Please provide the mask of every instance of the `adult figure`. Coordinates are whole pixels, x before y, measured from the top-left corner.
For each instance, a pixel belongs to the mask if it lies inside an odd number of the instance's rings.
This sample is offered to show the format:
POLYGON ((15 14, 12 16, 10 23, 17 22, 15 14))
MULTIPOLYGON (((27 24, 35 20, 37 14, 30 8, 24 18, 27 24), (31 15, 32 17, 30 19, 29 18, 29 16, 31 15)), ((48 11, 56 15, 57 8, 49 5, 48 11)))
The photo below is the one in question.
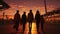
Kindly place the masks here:
POLYGON ((37 11, 35 15, 35 18, 36 22, 37 31, 39 34, 39 30, 40 18, 40 14, 38 10, 37 11))
POLYGON ((24 12, 22 16, 22 20, 23 28, 23 34, 25 30, 26 18, 27 20, 26 16, 26 12, 24 12))
POLYGON ((34 20, 33 14, 31 9, 29 13, 28 12, 28 16, 29 28, 29 34, 31 33, 32 24, 33 18, 34 20))
POLYGON ((16 13, 14 16, 14 24, 15 22, 14 27, 16 30, 17 32, 18 30, 20 20, 20 16, 19 11, 18 9, 16 13))
POLYGON ((44 29, 44 25, 45 21, 43 17, 43 15, 40 16, 41 21, 40 19, 41 23, 41 29, 44 34, 45 34, 44 29))

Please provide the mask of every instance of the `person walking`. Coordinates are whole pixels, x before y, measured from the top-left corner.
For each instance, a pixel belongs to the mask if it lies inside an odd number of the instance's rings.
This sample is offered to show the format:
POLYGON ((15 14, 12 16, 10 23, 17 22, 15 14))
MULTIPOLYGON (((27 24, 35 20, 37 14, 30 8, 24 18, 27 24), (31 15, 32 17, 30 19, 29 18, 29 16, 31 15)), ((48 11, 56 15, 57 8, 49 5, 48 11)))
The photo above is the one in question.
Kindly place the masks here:
POLYGON ((27 21, 26 12, 24 12, 22 16, 22 20, 23 28, 23 34, 25 30, 26 19, 27 21))
POLYGON ((18 30, 20 20, 20 16, 19 11, 18 9, 16 13, 14 16, 14 27, 16 30, 17 32, 18 30))
POLYGON ((40 18, 40 14, 38 10, 37 11, 35 15, 35 18, 36 22, 37 31, 39 34, 39 30, 40 18))
POLYGON ((28 16, 29 28, 29 34, 31 34, 32 24, 34 18, 33 15, 32 10, 30 10, 29 14, 28 12, 28 16))

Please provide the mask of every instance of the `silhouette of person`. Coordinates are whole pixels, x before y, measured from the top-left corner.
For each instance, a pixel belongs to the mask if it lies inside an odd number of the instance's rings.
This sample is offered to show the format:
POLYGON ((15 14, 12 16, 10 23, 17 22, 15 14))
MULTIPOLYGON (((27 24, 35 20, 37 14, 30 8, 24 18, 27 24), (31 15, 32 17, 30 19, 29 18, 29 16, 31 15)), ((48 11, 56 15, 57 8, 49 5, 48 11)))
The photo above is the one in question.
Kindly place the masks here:
POLYGON ((43 15, 40 16, 41 22, 41 29, 44 34, 44 25, 45 21, 43 17, 43 15))
POLYGON ((37 31, 39 34, 39 30, 40 18, 40 14, 38 10, 37 11, 35 15, 35 18, 36 22, 37 31))
POLYGON ((8 17, 8 15, 6 15, 6 23, 8 23, 9 22, 8 17))
POLYGON ((20 20, 20 16, 19 11, 18 9, 16 13, 14 16, 14 23, 15 21, 14 27, 16 30, 17 32, 18 30, 20 20))
POLYGON ((23 28, 23 34, 25 30, 26 18, 27 20, 26 16, 26 12, 24 12, 22 16, 22 20, 23 28))
POLYGON ((4 24, 4 20, 5 12, 3 12, 2 24, 4 24))
POLYGON ((28 12, 28 16, 29 28, 29 34, 31 33, 32 24, 33 18, 34 20, 33 14, 31 9, 29 13, 28 12))

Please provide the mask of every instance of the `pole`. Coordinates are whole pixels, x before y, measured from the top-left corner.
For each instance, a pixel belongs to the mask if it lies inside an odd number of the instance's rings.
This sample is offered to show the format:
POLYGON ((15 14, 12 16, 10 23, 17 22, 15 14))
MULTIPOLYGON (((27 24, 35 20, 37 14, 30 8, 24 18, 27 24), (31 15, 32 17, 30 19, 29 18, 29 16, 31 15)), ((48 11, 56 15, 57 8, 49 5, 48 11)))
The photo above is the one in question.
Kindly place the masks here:
MULTIPOLYGON (((45 11, 47 15, 47 7, 46 0, 44 0, 45 11)), ((47 20, 50 20, 48 18, 48 14, 46 17, 47 17, 47 20)))
POLYGON ((47 15, 47 7, 46 0, 44 0, 45 11, 47 15))

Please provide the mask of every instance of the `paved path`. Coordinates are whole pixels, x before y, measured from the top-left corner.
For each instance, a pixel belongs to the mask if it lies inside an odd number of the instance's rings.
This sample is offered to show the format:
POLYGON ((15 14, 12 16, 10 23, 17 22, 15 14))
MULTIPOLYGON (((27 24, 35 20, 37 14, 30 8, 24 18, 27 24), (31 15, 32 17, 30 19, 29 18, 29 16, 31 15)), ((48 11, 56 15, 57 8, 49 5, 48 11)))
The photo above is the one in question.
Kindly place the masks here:
MULTIPOLYGON (((9 25, 4 25, 0 27, 0 34, 16 34, 21 34, 22 30, 22 25, 19 25, 19 29, 18 33, 16 33, 16 31, 17 30, 13 29, 13 24, 7 24, 9 25)), ((60 24, 51 24, 45 23, 44 26, 44 30, 46 34, 60 34, 60 24)), ((37 34, 37 32, 36 29, 37 31, 36 27, 36 23, 32 23, 32 34, 37 34)), ((28 26, 29 26, 28 22, 26 25, 24 34, 28 34, 29 30, 28 26)), ((41 32, 41 28, 40 30, 41 34, 44 34, 41 32)))

